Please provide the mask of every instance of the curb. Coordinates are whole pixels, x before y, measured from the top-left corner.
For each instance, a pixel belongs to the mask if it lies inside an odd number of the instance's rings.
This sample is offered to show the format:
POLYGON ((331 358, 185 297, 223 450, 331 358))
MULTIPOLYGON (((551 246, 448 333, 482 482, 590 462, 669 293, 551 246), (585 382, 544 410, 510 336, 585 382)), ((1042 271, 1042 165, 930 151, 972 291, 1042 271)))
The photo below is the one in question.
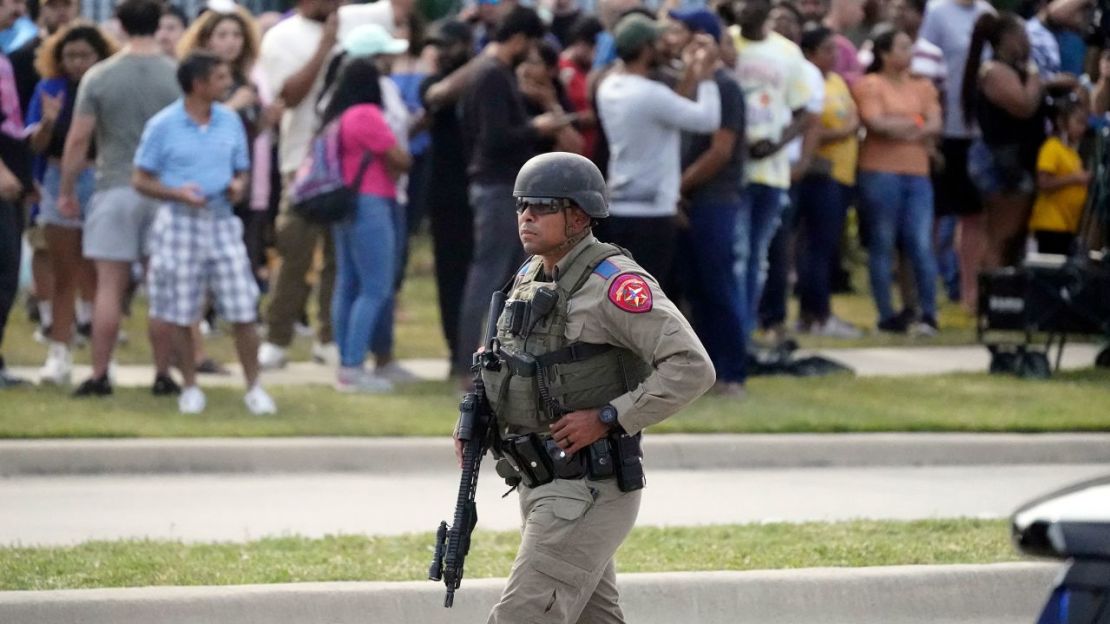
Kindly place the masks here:
MULTIPOLYGON (((383 474, 455 471, 456 467, 449 439, 445 438, 279 438, 0 440, 0 476, 112 474, 373 472, 383 474)), ((850 434, 658 434, 645 437, 645 462, 650 469, 686 470, 833 467, 1110 463, 1110 434, 1097 433, 1007 434, 909 433, 850 434)))
MULTIPOLYGON (((908 624, 943 622, 950 624, 1008 624, 1033 621, 1060 568, 1059 564, 1013 563, 1006 564, 785 570, 781 571, 622 574, 618 580, 627 621, 645 624, 670 624, 687 621, 707 624, 820 622, 824 624, 908 624)), ((456 597, 454 609, 443 609, 443 584, 427 582, 381 583, 317 583, 239 586, 0 592, 0 621, 16 624, 114 624, 127 621, 166 624, 302 624, 308 622, 335 624, 451 623, 483 621, 504 587, 504 579, 465 580, 456 597)))
MULTIPOLYGON (((938 375, 958 373, 984 373, 989 370, 990 354, 983 345, 941 346, 922 344, 917 346, 885 347, 822 348, 799 350, 798 356, 818 355, 832 359, 850 367, 858 377, 883 377, 917 375, 938 375)), ((289 362, 284 368, 263 372, 263 385, 271 386, 316 384, 331 386, 334 381, 335 368, 308 361, 289 362)), ((447 358, 415 358, 399 360, 399 364, 420 381, 446 381, 449 375, 447 358)), ((1060 365, 1066 370, 1091 367, 1101 346, 1097 343, 1068 342, 1060 365)), ((120 387, 148 387, 155 376, 151 365, 118 365, 113 370, 113 382, 120 387)), ((227 376, 204 376, 201 386, 242 388, 241 369, 238 364, 229 362, 228 367, 232 374, 227 376)), ((38 379, 38 368, 34 366, 12 366, 12 373, 30 379, 38 379)), ((73 372, 74 378, 83 378, 92 372, 88 365, 76 365, 73 372)))

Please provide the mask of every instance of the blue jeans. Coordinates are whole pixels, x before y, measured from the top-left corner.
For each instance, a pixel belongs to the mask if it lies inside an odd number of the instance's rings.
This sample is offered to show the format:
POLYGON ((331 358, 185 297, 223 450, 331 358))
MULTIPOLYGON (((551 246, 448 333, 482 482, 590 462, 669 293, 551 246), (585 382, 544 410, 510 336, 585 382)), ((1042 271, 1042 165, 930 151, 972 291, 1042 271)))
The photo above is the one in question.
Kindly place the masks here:
POLYGON ((396 201, 372 195, 360 195, 357 210, 350 220, 344 221, 333 226, 337 263, 337 276, 332 305, 333 330, 340 354, 341 365, 345 367, 360 367, 365 359, 371 336, 383 316, 392 297, 397 259, 397 244, 393 213, 396 201))
POLYGON ((740 209, 740 202, 695 201, 691 207, 685 248, 689 250, 693 274, 688 287, 694 326, 714 365, 718 380, 726 382, 744 382, 746 378, 746 336, 742 329, 743 313, 739 284, 733 271, 735 261, 733 234, 740 209))
POLYGON ((956 232, 959 218, 955 215, 936 216, 936 231, 935 254, 939 274, 944 284, 949 301, 956 302, 960 301, 960 285, 959 260, 955 248, 956 232))
POLYGON ((802 179, 796 187, 798 217, 803 235, 802 241, 798 248, 797 274, 801 316, 805 322, 825 322, 831 314, 832 271, 837 258, 848 205, 848 200, 851 189, 824 175, 809 175, 802 179))
POLYGON ((474 251, 467 273, 460 317, 458 345, 454 370, 469 371, 472 355, 482 342, 483 320, 488 312, 491 295, 505 284, 526 258, 518 236, 516 208, 512 185, 472 183, 469 188, 469 196, 473 212, 474 251))
POLYGON ((392 357, 394 345, 394 315, 396 299, 396 295, 399 291, 405 267, 405 256, 407 252, 407 208, 394 201, 389 201, 392 205, 391 212, 391 221, 394 232, 394 270, 391 287, 390 295, 378 320, 371 337, 370 349, 373 354, 380 358, 392 357))
POLYGON ((785 190, 760 184, 748 184, 742 194, 741 209, 738 215, 733 242, 735 264, 733 270, 740 289, 740 302, 743 313, 743 330, 746 336, 751 334, 757 326, 759 301, 766 277, 768 249, 781 220, 785 190))
POLYGON ((891 300, 891 288, 895 243, 900 242, 903 246, 906 257, 911 263, 923 316, 936 319, 936 266, 932 251, 933 191, 930 179, 926 176, 920 176, 868 171, 859 173, 862 216, 867 222, 869 234, 868 246, 870 283, 881 322, 896 315, 891 300))
POLYGON ((795 268, 794 258, 790 256, 798 226, 797 215, 797 204, 792 190, 782 194, 783 207, 778 226, 768 246, 765 267, 765 274, 758 305, 758 326, 768 329, 785 323, 788 311, 789 285, 791 271, 795 268))

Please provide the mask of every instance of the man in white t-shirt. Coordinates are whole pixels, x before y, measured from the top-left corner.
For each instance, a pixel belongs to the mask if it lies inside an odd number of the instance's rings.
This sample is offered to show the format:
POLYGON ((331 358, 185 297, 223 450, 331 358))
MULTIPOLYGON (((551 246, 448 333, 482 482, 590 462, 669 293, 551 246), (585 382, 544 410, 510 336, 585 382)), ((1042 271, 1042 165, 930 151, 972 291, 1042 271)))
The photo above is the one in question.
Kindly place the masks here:
MULTIPOLYGON (((271 28, 263 38, 259 60, 260 72, 268 87, 283 101, 286 111, 282 119, 279 149, 279 168, 286 183, 303 161, 319 124, 318 103, 328 65, 334 54, 341 36, 364 24, 378 24, 392 32, 396 23, 408 21, 412 8, 413 0, 381 0, 373 4, 340 6, 338 0, 299 0, 294 14, 271 28)), ((310 224, 288 211, 288 202, 284 200, 277 224, 276 243, 283 264, 274 285, 266 320, 268 327, 267 341, 259 349, 259 363, 264 368, 278 368, 285 364, 285 351, 292 341, 294 324, 299 320, 311 289, 304 277, 312 268, 313 255, 320 238, 324 239, 324 266, 319 278, 318 301, 319 331, 313 349, 313 358, 326 363, 338 357, 331 334, 330 306, 335 274, 334 253, 328 228, 310 224)))
POLYGON ((744 205, 738 220, 736 235, 736 277, 739 282, 745 313, 745 331, 750 334, 755 328, 759 301, 766 275, 765 266, 769 245, 780 223, 785 196, 790 186, 790 166, 788 154, 783 148, 803 131, 810 115, 805 108, 811 97, 806 77, 804 57, 796 44, 766 28, 771 7, 767 0, 739 0, 735 5, 738 25, 729 29, 737 52, 736 76, 745 94, 747 109, 747 138, 750 156, 745 169, 744 205))
MULTIPOLYGON (((785 338, 790 267, 794 264, 790 258, 790 241, 797 227, 796 193, 791 193, 789 198, 784 197, 784 208, 781 221, 768 247, 766 266, 766 279, 759 302, 758 319, 760 326, 772 333, 776 342, 785 338)), ((808 168, 819 145, 820 117, 825 105, 825 79, 820 70, 809 61, 803 58, 803 74, 809 93, 809 98, 804 107, 808 120, 802 133, 791 141, 784 149, 789 160, 792 180, 801 177, 808 168)), ((769 20, 773 31, 799 45, 803 30, 802 15, 791 4, 779 4, 771 11, 769 20)))

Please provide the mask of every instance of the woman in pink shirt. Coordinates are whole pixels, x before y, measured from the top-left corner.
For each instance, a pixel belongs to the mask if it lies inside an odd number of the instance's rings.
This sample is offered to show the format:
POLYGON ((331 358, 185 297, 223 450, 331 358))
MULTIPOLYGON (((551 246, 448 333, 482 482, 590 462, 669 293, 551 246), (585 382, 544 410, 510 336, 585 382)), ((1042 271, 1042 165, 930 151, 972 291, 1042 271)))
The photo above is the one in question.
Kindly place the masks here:
POLYGON ((397 242, 392 216, 396 201, 396 179, 411 166, 411 158, 392 133, 383 114, 378 72, 371 57, 351 59, 340 72, 332 97, 322 117, 322 127, 338 119, 341 142, 341 163, 346 183, 353 185, 364 162, 369 161, 358 188, 359 197, 357 209, 352 217, 333 226, 338 270, 332 306, 333 328, 340 355, 336 389, 353 392, 384 392, 392 389, 391 383, 366 371, 363 366, 371 335, 392 293, 397 259, 396 248, 397 242))

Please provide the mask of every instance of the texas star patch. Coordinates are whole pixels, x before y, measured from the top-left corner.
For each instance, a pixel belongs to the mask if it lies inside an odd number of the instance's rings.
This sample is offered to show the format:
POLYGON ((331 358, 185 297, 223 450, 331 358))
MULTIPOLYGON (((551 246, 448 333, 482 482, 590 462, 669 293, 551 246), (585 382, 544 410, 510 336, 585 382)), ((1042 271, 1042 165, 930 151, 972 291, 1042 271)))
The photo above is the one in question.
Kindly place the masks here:
POLYGON ((624 273, 615 278, 608 291, 609 300, 622 310, 632 313, 645 313, 651 311, 653 304, 652 293, 648 284, 641 276, 633 273, 624 273))

